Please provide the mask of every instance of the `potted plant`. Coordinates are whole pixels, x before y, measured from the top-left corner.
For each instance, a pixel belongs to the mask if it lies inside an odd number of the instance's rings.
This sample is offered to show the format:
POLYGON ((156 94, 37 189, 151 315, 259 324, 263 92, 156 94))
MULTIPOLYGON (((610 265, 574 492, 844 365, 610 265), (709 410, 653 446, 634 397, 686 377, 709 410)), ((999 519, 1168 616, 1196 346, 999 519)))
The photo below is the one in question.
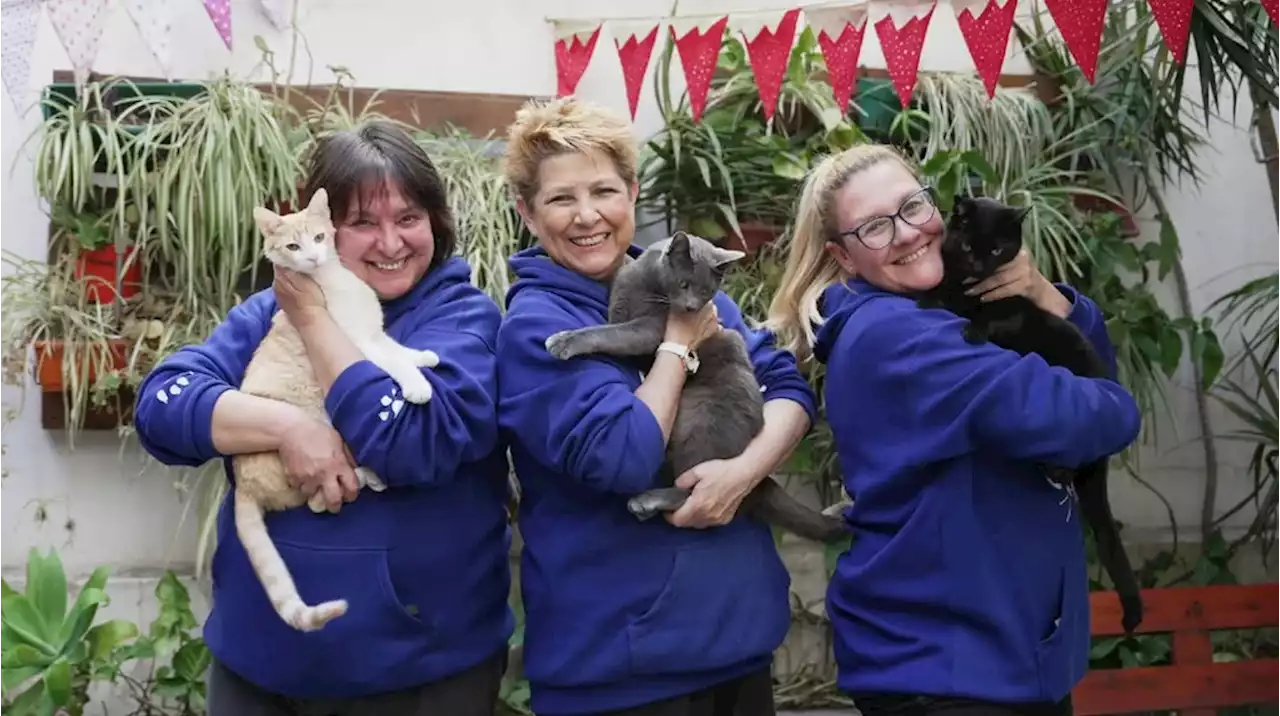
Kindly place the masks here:
POLYGON ((752 252, 780 236, 789 221, 799 185, 814 157, 861 142, 861 132, 833 102, 818 44, 811 30, 805 28, 794 45, 774 117, 767 122, 761 113, 758 92, 743 43, 726 33, 706 109, 700 122, 693 122, 686 95, 674 100, 667 84, 675 47, 668 38, 655 73, 654 87, 666 126, 645 142, 639 171, 641 188, 638 203, 647 215, 657 216, 671 228, 683 228, 704 237, 752 252))

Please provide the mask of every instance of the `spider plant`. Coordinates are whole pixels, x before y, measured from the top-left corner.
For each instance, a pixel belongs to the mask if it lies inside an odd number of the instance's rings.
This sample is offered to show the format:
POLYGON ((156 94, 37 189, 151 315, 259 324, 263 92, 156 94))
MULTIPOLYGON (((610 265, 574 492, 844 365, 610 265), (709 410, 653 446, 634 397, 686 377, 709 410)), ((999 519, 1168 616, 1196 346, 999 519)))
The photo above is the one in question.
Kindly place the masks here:
POLYGON ((523 224, 514 209, 500 166, 500 146, 489 137, 473 138, 463 131, 451 127, 441 132, 419 134, 419 140, 437 166, 445 182, 461 253, 472 267, 472 282, 484 290, 500 306, 504 305, 510 279, 507 258, 523 247, 523 224))
POLYGON ((145 222, 138 229, 146 234, 153 207, 156 218, 153 252, 170 265, 184 301, 193 307, 209 302, 225 311, 236 304, 242 275, 255 273, 259 258, 259 241, 250 210, 268 200, 295 200, 299 169, 294 150, 289 146, 271 99, 254 88, 226 77, 210 83, 205 93, 177 105, 154 125, 144 151, 156 158, 154 171, 145 161, 138 164, 133 193, 145 222))

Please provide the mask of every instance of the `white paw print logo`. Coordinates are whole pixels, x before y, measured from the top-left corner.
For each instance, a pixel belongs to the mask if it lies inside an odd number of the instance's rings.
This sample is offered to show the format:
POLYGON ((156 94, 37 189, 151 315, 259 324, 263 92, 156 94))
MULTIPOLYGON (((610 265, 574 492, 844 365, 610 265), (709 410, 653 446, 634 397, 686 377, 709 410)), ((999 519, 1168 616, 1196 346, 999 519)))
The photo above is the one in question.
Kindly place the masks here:
POLYGON ((170 399, 170 395, 177 396, 181 394, 182 390, 190 384, 187 374, 178 376, 167 388, 162 388, 158 390, 155 397, 163 404, 168 404, 170 399))
POLYGON ((386 421, 400 414, 405 402, 399 394, 398 388, 393 387, 390 394, 381 397, 380 402, 383 409, 379 411, 378 416, 380 420, 386 421))

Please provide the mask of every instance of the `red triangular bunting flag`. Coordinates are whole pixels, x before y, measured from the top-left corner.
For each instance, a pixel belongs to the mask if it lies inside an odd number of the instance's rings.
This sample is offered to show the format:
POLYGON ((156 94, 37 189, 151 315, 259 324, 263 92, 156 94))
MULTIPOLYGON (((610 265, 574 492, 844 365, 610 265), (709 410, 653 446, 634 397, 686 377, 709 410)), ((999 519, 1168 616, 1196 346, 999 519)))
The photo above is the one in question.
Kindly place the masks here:
POLYGON ((1260 0, 1261 4, 1274 23, 1280 26, 1280 0, 1260 0))
POLYGON ((1013 24, 1017 0, 1006 0, 1003 7, 999 6, 996 0, 985 0, 985 6, 979 13, 974 10, 984 2, 977 0, 966 3, 961 0, 953 0, 953 5, 957 13, 957 21, 978 73, 983 80, 989 99, 994 96, 1007 52, 1009 37, 1013 24))
POLYGON ((584 44, 580 32, 572 32, 571 37, 560 37, 555 44, 555 57, 557 76, 557 96, 565 96, 573 94, 592 57, 601 26, 597 23, 584 44))
POLYGON ((615 43, 623 73, 626 92, 632 120, 635 119, 641 89, 655 42, 659 26, 655 24, 643 40, 637 40, 638 34, 634 32, 628 34, 626 43, 619 43, 615 36, 615 43))
POLYGON ((920 56, 927 31, 936 4, 931 4, 927 13, 922 16, 914 16, 900 28, 895 25, 891 15, 886 15, 874 24, 886 62, 887 70, 891 78, 901 103, 904 108, 909 106, 917 80, 920 56))
POLYGON ((766 121, 770 120, 774 115, 784 76, 788 65, 799 13, 799 8, 786 11, 772 32, 767 25, 760 27, 754 38, 748 39, 744 31, 743 35, 748 53, 748 58, 754 74, 766 121))
MULTIPOLYGON (((702 34, 695 25, 682 37, 675 39, 676 46, 685 75, 692 116, 695 124, 701 119, 729 17, 725 16, 713 24, 702 34)), ((672 37, 676 38, 676 28, 671 26, 672 37)))
POLYGON ((1190 26, 1195 0, 1148 0, 1149 6, 1166 44, 1172 56, 1179 65, 1185 63, 1185 55, 1188 42, 1190 26))
POLYGON ((1087 79, 1092 84, 1095 78, 1103 28, 1109 0, 1045 0, 1045 4, 1061 34, 1065 45, 1087 79))
POLYGON ((828 7, 805 7, 806 21, 817 33, 834 99, 842 114, 846 112, 855 87, 857 64, 865 32, 867 18, 865 5, 828 7))

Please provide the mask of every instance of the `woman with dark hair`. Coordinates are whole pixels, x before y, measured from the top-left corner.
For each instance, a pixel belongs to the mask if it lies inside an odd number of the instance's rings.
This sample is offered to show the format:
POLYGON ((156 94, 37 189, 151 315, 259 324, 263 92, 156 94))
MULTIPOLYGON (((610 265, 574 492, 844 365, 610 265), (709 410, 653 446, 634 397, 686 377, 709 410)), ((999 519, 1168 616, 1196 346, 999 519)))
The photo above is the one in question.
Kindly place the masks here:
POLYGON ((494 345, 501 312, 485 294, 470 284, 470 267, 454 254, 455 236, 443 182, 427 155, 407 134, 389 123, 374 122, 324 139, 311 158, 303 204, 322 186, 328 192, 339 257, 382 299, 387 333, 405 346, 438 352, 440 365, 425 372, 434 389, 430 402, 418 405, 399 400, 395 381, 363 356, 327 315, 324 295, 309 277, 278 270, 274 285, 239 304, 204 343, 183 348, 157 366, 140 388, 134 421, 143 447, 165 464, 193 466, 221 457, 232 481, 231 455, 277 450, 293 483, 309 495, 321 490, 334 514, 315 514, 306 507, 267 514, 268 528, 304 599, 311 603, 340 598, 349 601, 349 612, 315 632, 296 632, 278 617, 239 543, 227 500, 218 518, 218 547, 213 560, 213 607, 203 633, 214 658, 209 681, 209 716, 260 716, 294 714, 492 714, 514 620, 507 605, 509 532, 505 514, 507 460, 497 435, 494 345), (278 308, 301 333, 332 424, 316 420, 291 405, 237 392, 236 387, 278 308), (389 486, 384 492, 356 491, 354 465, 369 467, 389 486))

